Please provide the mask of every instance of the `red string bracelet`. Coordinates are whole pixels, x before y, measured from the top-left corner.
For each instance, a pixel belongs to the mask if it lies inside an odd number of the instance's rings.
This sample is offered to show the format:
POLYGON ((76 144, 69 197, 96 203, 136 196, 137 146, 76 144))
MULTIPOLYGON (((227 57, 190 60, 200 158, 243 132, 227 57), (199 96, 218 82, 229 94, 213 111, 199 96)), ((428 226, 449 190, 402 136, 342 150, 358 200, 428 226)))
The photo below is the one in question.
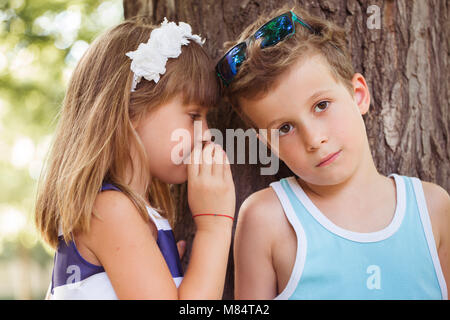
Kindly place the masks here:
POLYGON ((233 221, 234 221, 234 217, 228 215, 220 214, 211 214, 208 213, 204 214, 199 214, 193 215, 193 218, 195 218, 199 216, 221 216, 229 218, 233 221))

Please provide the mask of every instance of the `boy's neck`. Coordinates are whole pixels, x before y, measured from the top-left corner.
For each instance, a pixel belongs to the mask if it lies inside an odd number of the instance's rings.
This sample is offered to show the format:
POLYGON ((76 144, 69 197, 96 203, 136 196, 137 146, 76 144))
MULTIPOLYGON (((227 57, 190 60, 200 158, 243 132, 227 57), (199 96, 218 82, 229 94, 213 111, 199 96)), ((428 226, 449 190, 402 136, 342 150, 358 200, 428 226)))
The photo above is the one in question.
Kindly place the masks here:
POLYGON ((317 185, 306 182, 299 179, 298 182, 306 193, 316 198, 325 198, 330 199, 334 197, 339 197, 347 195, 355 196, 355 194, 362 195, 366 194, 370 196, 371 192, 378 189, 385 182, 386 178, 378 172, 370 154, 366 156, 365 161, 361 161, 360 167, 356 168, 356 171, 345 180, 338 184, 334 185, 317 185))

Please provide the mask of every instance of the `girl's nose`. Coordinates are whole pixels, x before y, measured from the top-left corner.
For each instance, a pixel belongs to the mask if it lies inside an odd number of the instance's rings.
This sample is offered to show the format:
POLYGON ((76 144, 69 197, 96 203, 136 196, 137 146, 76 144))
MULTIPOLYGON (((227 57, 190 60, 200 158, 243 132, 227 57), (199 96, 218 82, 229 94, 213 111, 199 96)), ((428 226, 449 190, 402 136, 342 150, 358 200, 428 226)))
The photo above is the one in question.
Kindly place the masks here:
POLYGON ((194 143, 196 144, 198 143, 202 145, 202 148, 207 142, 211 141, 212 137, 212 136, 206 121, 199 121, 195 123, 194 128, 195 126, 194 133, 194 143))
POLYGON ((210 131, 207 123, 205 120, 199 121, 201 120, 196 120, 194 123, 194 140, 197 141, 201 141, 210 140, 211 138, 211 136, 210 131))
POLYGON ((211 141, 212 137, 211 133, 209 129, 206 129, 203 133, 203 141, 207 142, 211 141))
POLYGON ((202 141, 205 143, 211 141, 212 137, 212 136, 207 123, 208 122, 204 121, 202 123, 203 132, 202 133, 202 141))

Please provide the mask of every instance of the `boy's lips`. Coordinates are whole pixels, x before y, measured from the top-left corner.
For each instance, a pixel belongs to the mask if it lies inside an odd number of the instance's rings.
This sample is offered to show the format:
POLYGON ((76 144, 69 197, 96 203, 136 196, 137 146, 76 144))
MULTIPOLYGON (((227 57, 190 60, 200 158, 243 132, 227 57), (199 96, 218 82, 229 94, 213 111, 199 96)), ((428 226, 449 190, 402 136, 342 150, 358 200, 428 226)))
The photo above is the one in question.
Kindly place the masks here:
POLYGON ((341 151, 342 150, 340 150, 336 152, 328 155, 326 157, 322 158, 320 162, 315 166, 318 167, 322 167, 327 165, 331 163, 340 155, 341 151))

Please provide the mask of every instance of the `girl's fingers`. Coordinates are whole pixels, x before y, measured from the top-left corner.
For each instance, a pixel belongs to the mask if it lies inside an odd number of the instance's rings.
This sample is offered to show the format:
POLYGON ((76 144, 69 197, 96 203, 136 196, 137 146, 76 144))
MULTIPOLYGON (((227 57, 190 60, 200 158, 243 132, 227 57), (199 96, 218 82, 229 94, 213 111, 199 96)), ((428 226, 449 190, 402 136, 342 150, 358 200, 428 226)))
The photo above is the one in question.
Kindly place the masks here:
POLYGON ((223 177, 223 169, 224 159, 223 155, 224 151, 220 145, 216 144, 214 149, 213 162, 212 171, 212 175, 214 175, 221 178, 223 177))
POLYGON ((230 164, 228 157, 225 151, 222 153, 224 154, 223 165, 223 175, 225 179, 231 179, 232 181, 232 176, 230 164))
POLYGON ((210 142, 209 141, 203 149, 201 162, 199 166, 199 175, 211 175, 212 173, 213 153, 214 148, 214 144, 210 142))
POLYGON ((188 177, 191 176, 195 176, 199 175, 199 165, 201 160, 202 152, 202 142, 200 141, 198 142, 194 142, 194 147, 190 155, 190 162, 188 165, 188 177))

